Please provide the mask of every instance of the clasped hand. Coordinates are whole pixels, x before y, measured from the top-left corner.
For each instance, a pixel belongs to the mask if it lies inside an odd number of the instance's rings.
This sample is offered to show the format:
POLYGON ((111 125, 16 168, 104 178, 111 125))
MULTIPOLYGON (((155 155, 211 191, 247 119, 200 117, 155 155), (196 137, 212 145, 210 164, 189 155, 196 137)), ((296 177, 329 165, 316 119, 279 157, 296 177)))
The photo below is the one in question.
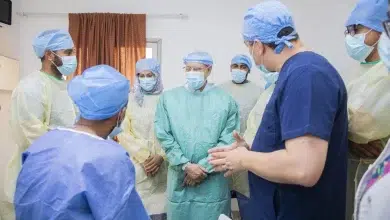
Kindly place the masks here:
POLYGON ((207 173, 206 169, 201 166, 197 164, 188 164, 185 168, 185 176, 183 184, 185 186, 194 186, 199 184, 207 177, 207 173))
POLYGON ((160 168, 162 163, 164 160, 162 156, 158 155, 152 155, 154 156, 150 156, 143 164, 144 168, 144 172, 145 171, 147 176, 152 176, 152 177, 156 175, 160 168))
POLYGON ((245 169, 242 163, 246 155, 249 151, 250 147, 240 135, 236 131, 232 133, 235 140, 234 144, 227 146, 216 147, 209 150, 209 154, 211 155, 209 162, 213 167, 215 172, 225 172, 224 176, 226 177, 230 176, 234 173, 245 169))
POLYGON ((378 158, 382 151, 383 147, 382 142, 379 140, 375 140, 377 141, 372 141, 366 144, 360 144, 349 141, 349 149, 352 155, 353 155, 360 158, 369 159, 374 159, 378 158))

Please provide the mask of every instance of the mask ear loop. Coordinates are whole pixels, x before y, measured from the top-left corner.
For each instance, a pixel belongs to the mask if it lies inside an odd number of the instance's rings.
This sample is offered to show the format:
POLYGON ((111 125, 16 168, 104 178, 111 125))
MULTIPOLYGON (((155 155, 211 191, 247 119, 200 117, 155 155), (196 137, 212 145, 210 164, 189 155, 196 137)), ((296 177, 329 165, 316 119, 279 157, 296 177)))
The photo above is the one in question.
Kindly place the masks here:
MULTIPOLYGON (((374 47, 379 43, 380 38, 371 46, 374 47)), ((369 33, 374 29, 372 29, 366 33, 365 36, 366 37, 368 33, 369 33)))
MULTIPOLYGON (((62 57, 52 51, 50 51, 50 52, 61 59, 62 65, 63 63, 62 57)), ((58 68, 59 66, 56 65, 53 61, 54 60, 50 60, 50 62, 58 68)))

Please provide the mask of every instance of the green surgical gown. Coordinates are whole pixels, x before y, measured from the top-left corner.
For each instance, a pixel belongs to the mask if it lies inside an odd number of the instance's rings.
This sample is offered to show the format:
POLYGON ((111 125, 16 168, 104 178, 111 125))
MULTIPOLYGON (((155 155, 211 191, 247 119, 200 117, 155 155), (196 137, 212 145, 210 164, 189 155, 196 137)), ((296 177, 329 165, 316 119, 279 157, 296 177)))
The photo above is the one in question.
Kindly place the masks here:
POLYGON ((230 145, 234 140, 231 133, 235 130, 239 132, 240 126, 240 121, 238 108, 237 104, 232 97, 221 89, 209 84, 203 92, 192 92, 184 87, 179 87, 165 92, 161 96, 156 110, 155 125, 155 133, 165 152, 169 163, 168 174, 167 193, 168 197, 167 208, 168 220, 217 220, 220 214, 230 215, 230 194, 228 180, 220 173, 213 172, 211 165, 208 162, 208 150, 216 146, 230 145), (183 187, 185 173, 181 167, 188 162, 199 164, 205 168, 209 173, 206 179, 200 184, 194 187, 183 187))

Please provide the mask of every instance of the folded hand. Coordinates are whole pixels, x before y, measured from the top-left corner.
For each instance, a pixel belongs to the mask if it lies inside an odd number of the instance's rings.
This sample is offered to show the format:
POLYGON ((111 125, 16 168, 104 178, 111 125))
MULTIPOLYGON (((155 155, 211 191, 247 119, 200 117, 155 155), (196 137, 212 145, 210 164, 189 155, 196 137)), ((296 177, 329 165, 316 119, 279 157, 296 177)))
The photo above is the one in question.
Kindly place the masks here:
POLYGON ((161 165, 163 161, 163 157, 159 155, 155 155, 151 156, 145 161, 143 165, 144 167, 145 173, 146 171, 147 176, 155 176, 159 170, 161 165))

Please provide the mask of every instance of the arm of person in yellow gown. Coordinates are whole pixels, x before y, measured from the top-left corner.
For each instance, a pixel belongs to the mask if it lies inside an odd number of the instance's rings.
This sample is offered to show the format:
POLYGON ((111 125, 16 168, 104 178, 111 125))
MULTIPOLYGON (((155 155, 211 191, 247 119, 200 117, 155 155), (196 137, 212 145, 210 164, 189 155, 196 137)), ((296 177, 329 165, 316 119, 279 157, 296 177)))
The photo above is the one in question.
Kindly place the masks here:
POLYGON ((45 123, 45 121, 50 120, 46 117, 50 117, 49 107, 51 104, 44 100, 51 100, 46 97, 48 92, 44 92, 30 93, 25 91, 21 88, 17 88, 14 92, 12 96, 11 107, 11 114, 10 125, 14 139, 17 145, 25 150, 32 144, 32 142, 44 134, 49 130, 48 123, 45 123))
POLYGON ((155 132, 156 136, 159 141, 166 155, 167 160, 171 166, 181 166, 191 161, 187 158, 186 158, 177 142, 174 137, 171 128, 170 123, 164 102, 164 95, 162 95, 159 100, 156 110, 155 119, 155 132))
POLYGON ((149 149, 148 148, 148 141, 139 137, 134 130, 134 129, 132 125, 132 117, 131 112, 128 111, 124 120, 122 123, 123 132, 118 135, 117 137, 120 144, 129 154, 132 159, 141 164, 142 164, 149 158, 151 154, 149 149))
MULTIPOLYGON (((219 138, 217 146, 228 146, 234 142, 233 133, 233 131, 239 131, 240 129, 240 124, 239 109, 237 103, 232 99, 230 103, 228 119, 227 120, 224 128, 223 128, 219 138)), ((200 160, 198 164, 200 165, 207 170, 208 174, 214 172, 213 167, 209 164, 208 159, 211 157, 209 156, 200 160)))

